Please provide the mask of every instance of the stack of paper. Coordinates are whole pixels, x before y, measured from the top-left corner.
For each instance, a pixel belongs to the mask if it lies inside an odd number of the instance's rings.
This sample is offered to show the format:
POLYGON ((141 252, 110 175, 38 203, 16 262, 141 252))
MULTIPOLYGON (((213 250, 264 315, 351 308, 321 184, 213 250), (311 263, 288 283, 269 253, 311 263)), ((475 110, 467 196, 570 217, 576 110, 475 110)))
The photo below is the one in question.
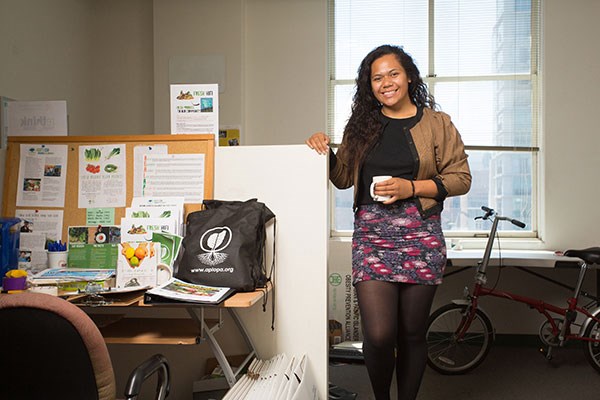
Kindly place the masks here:
POLYGON ((184 201, 184 197, 166 197, 162 198, 148 197, 133 197, 131 207, 126 209, 125 217, 121 222, 123 234, 123 241, 131 241, 142 236, 144 240, 151 240, 152 232, 166 232, 179 235, 183 235, 184 201))
POLYGON ((131 207, 126 209, 125 217, 121 219, 121 241, 117 269, 117 287, 146 286, 154 286, 168 281, 173 275, 173 262, 179 250, 183 228, 184 197, 133 197, 131 207))
POLYGON ((115 273, 114 269, 84 269, 80 270, 63 268, 51 268, 42 271, 32 276, 29 280, 30 284, 35 287, 42 286, 55 286, 63 292, 72 292, 83 291, 89 283, 95 283, 100 285, 105 288, 112 286, 113 282, 112 279, 115 273))

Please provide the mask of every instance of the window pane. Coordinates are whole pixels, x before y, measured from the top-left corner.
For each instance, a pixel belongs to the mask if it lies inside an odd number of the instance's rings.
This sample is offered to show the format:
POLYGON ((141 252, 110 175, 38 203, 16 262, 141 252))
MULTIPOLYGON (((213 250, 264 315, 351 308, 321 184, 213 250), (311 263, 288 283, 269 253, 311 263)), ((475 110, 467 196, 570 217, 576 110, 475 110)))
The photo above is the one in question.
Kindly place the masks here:
POLYGON ((335 217, 334 215, 335 222, 334 231, 353 231, 353 212, 352 208, 353 202, 353 188, 340 190, 332 186, 334 191, 335 207, 335 217))
POLYGON ((432 86, 436 101, 452 118, 454 123, 460 132, 465 145, 510 146, 522 146, 529 147, 534 145, 532 138, 532 92, 530 80, 496 80, 494 81, 449 82, 438 83, 432 86))
POLYGON ((335 0, 335 22, 334 44, 335 48, 334 79, 355 79, 360 62, 373 48, 383 44, 393 44, 402 46, 414 57, 417 65, 423 74, 427 73, 427 48, 428 0, 396 0, 392 2, 384 0, 356 1, 347 0, 335 0))
MULTIPOLYGON (((445 232, 486 230, 490 228, 479 223, 473 219, 481 214, 481 206, 487 206, 494 209, 501 215, 520 220, 527 225, 524 230, 509 223, 499 225, 498 230, 503 231, 531 231, 532 217, 532 168, 534 162, 532 153, 526 152, 497 152, 469 151, 469 162, 473 180, 471 190, 467 195, 447 198, 444 203, 444 210, 442 214, 442 226, 445 232)), ((335 209, 335 231, 351 231, 353 227, 352 197, 354 189, 339 190, 334 187, 335 209)))
POLYGON ((437 76, 474 76, 502 74, 530 73, 531 61, 531 12, 530 1, 514 0, 435 0, 435 71, 437 76))
MULTIPOLYGON (((386 43, 401 45, 411 54, 442 111, 449 114, 467 146, 538 147, 537 129, 538 107, 537 98, 538 32, 537 17, 540 13, 539 3, 527 0, 330 0, 333 24, 330 28, 330 115, 328 128, 334 143, 341 143, 345 124, 350 114, 351 101, 355 88, 353 83, 360 61, 374 47, 386 43)), ((535 209, 533 192, 536 186, 534 179, 538 165, 537 152, 490 151, 469 151, 474 183, 468 195, 446 198, 443 219, 444 231, 481 231, 490 228, 473 218, 481 214, 480 206, 486 205, 497 210, 500 214, 521 220, 527 224, 525 231, 535 232, 535 209)), ((333 230, 350 232, 353 228, 352 189, 334 190, 333 230)), ((503 224, 498 229, 523 231, 509 224, 503 224)))
MULTIPOLYGON (((481 226, 473 219, 481 214, 481 206, 487 206, 495 210, 501 215, 520 220, 528 226, 524 229, 531 231, 532 215, 532 173, 533 157, 531 152, 493 152, 469 151, 469 162, 473 180, 470 192, 464 196, 446 198, 442 218, 443 230, 448 231, 457 231, 482 230, 481 226)), ((522 231, 522 229, 507 223, 499 225, 498 230, 505 230, 522 231)))
POLYGON ((352 100, 355 90, 355 85, 336 85, 334 88, 334 100, 333 129, 333 137, 334 143, 341 143, 343 135, 344 128, 349 118, 351 109, 352 100))

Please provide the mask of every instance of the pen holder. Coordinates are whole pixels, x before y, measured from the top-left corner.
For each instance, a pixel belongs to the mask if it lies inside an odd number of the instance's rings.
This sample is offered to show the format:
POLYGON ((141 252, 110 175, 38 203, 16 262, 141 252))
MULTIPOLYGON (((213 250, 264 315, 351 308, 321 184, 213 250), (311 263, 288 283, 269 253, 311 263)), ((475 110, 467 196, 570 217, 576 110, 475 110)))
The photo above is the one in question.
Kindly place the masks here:
POLYGON ((68 251, 48 251, 48 268, 67 268, 68 251))

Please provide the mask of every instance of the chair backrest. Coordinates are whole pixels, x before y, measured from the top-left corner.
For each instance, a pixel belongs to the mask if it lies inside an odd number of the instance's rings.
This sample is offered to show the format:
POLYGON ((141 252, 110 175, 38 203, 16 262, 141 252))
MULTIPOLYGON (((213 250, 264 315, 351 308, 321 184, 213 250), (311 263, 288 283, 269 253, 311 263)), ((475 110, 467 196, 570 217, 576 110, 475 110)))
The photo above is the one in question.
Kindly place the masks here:
POLYGON ((93 321, 78 307, 62 299, 50 295, 34 293, 20 293, 18 294, 0 294, 0 357, 3 366, 0 375, 0 397, 8 399, 56 399, 67 400, 114 399, 116 395, 114 374, 108 350, 102 336, 93 321))

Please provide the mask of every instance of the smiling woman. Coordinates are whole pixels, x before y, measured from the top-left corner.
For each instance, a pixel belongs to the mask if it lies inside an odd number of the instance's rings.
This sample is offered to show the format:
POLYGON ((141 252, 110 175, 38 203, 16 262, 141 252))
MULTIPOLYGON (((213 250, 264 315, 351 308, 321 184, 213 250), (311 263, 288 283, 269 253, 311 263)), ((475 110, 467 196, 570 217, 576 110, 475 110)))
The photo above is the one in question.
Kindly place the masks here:
MULTIPOLYGON (((356 289, 363 331, 363 352, 376 400, 389 400, 392 377, 395 369, 399 398, 410 400, 416 398, 425 366, 426 356, 425 330, 427 320, 437 285, 441 284, 446 261, 446 250, 440 215, 445 197, 461 195, 469 191, 471 180, 470 171, 462 140, 447 114, 435 110, 435 101, 428 91, 413 60, 400 46, 382 45, 371 51, 360 64, 351 114, 345 128, 341 146, 336 154, 329 150, 331 182, 338 188, 354 187, 354 227, 352 243, 352 280, 356 289)), ((329 140, 323 132, 317 132, 307 139, 308 146, 321 154, 327 153, 329 140)))

